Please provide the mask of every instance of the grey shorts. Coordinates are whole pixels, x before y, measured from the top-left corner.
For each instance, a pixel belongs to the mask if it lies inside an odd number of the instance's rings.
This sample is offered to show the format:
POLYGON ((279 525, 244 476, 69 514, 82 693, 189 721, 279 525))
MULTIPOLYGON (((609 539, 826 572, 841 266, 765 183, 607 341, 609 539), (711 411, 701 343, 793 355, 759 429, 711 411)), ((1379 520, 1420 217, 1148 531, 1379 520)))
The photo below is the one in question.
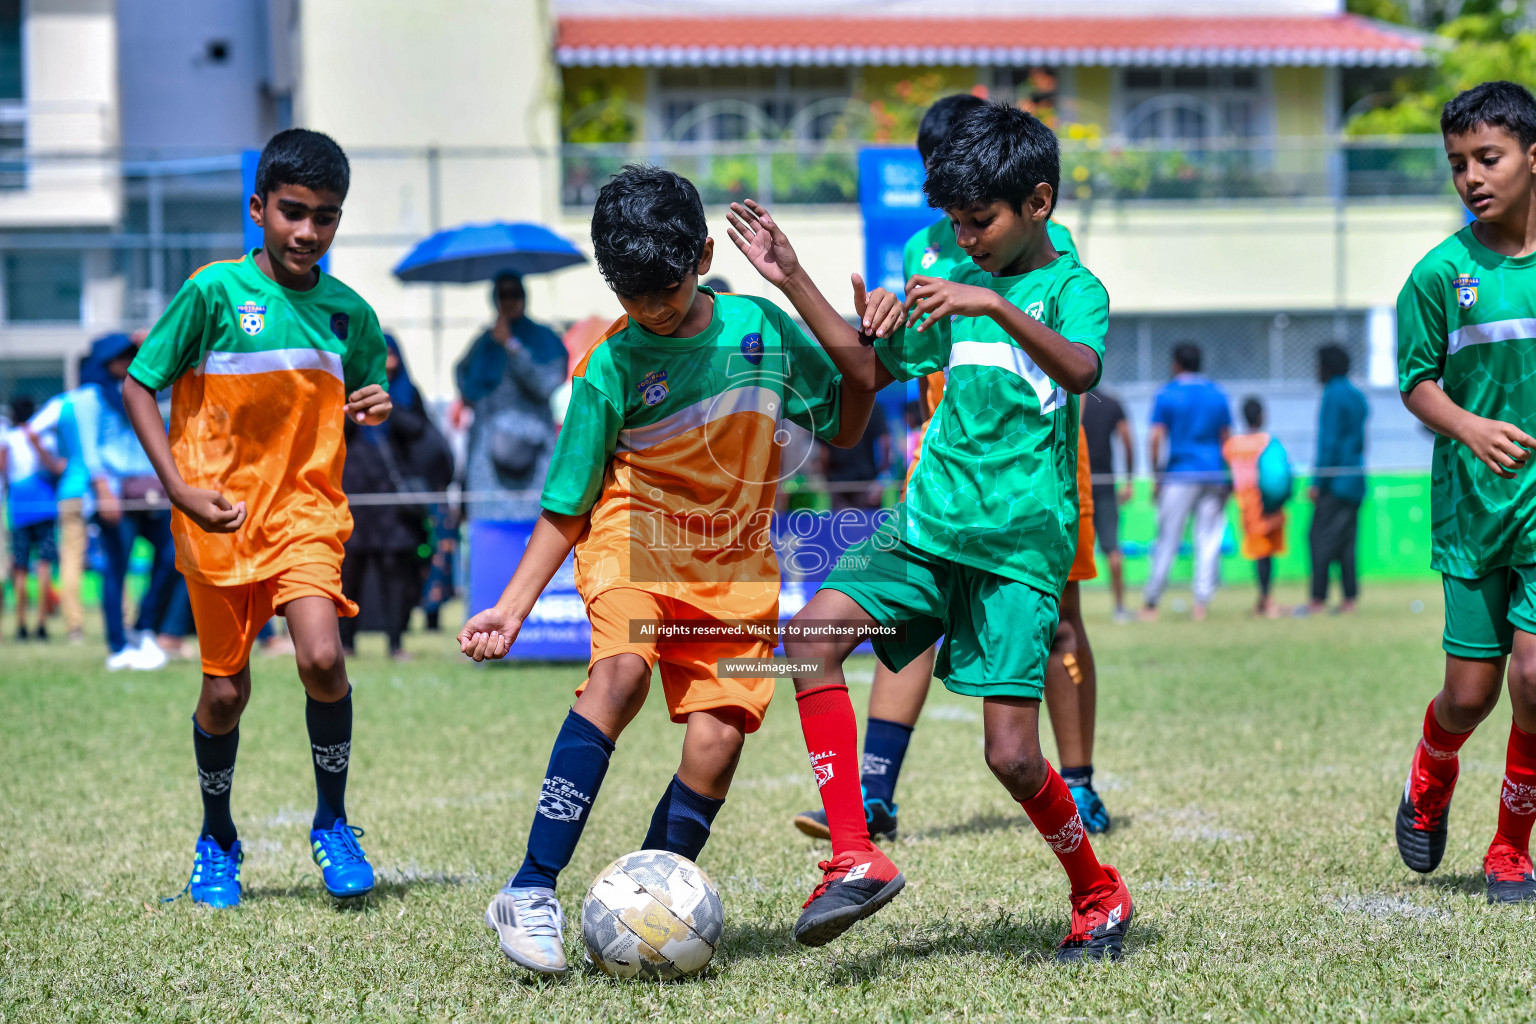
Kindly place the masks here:
POLYGON ((1118 535, 1119 519, 1118 504, 1115 487, 1111 484, 1096 484, 1091 487, 1094 506, 1093 523, 1099 551, 1107 555, 1119 551, 1119 539, 1118 535))

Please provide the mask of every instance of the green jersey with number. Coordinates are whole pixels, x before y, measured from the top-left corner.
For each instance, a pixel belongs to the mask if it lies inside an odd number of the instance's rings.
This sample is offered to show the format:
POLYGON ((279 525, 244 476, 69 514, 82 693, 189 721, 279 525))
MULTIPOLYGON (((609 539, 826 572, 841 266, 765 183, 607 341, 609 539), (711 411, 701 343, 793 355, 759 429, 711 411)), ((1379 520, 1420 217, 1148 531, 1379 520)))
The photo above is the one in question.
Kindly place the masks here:
MULTIPOLYGON (((1413 270, 1397 301, 1399 386, 1405 393, 1423 381, 1440 381, 1447 395, 1460 407, 1479 416, 1510 423, 1529 433, 1536 432, 1536 255, 1515 258, 1497 255, 1476 240, 1470 224, 1429 252, 1413 270)), ((1536 562, 1536 468, 1519 469, 1512 480, 1497 476, 1460 442, 1438 435, 1432 452, 1432 568, 1455 577, 1473 578, 1502 567, 1536 562)))
MULTIPOLYGON (((1065 582, 1077 545, 1078 502, 1076 482, 1079 400, 1052 381, 1005 330, 990 317, 952 317, 917 330, 910 325, 875 343, 877 355, 899 381, 943 369, 948 379, 897 517, 901 539, 920 549, 1059 595, 1065 582)), ((1069 341, 1087 346, 1103 361, 1109 300, 1103 285, 1067 252, 1039 270, 1013 277, 993 277, 968 261, 950 270, 949 280, 992 290, 1069 341)))
MULTIPOLYGON (((911 236, 903 248, 903 283, 918 274, 947 278, 951 270, 959 265, 970 264, 970 260, 955 242, 954 232, 950 219, 946 216, 911 236)), ((1066 227, 1052 220, 1047 225, 1049 239, 1056 250, 1078 256, 1074 238, 1066 227)))

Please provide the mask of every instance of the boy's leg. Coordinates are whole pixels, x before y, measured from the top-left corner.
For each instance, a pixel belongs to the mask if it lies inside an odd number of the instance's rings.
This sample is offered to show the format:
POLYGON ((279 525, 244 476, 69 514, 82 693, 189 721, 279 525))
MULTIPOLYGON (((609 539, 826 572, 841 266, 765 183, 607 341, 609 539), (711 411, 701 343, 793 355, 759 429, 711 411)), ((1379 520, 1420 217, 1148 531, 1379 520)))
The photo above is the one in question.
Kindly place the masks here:
POLYGON ((1532 825, 1536 818, 1536 567, 1522 566, 1511 572, 1515 583, 1508 615, 1514 628, 1508 671, 1508 683, 1513 719, 1508 740, 1497 830, 1483 863, 1490 902, 1522 902, 1536 900, 1536 878, 1529 852, 1532 825))
POLYGON ((856 720, 841 666, 865 632, 877 623, 849 594, 823 588, 795 617, 795 622, 836 622, 851 629, 853 636, 813 639, 790 636, 783 644, 788 659, 821 661, 824 670, 817 676, 796 676, 794 681, 803 734, 824 807, 833 856, 820 864, 825 876, 806 903, 795 927, 796 941, 817 947, 837 937, 859 920, 875 913, 899 893, 906 881, 894 864, 872 844, 865 818, 859 774, 853 760, 857 746, 856 720))
POLYGON ((688 717, 680 766, 655 809, 642 848, 667 850, 696 861, 708 839, 713 821, 723 804, 740 758, 746 731, 746 713, 740 708, 723 707, 692 712, 688 717))
POLYGON ((345 799, 352 740, 353 712, 351 694, 339 632, 337 603, 333 597, 310 592, 282 600, 288 580, 276 580, 278 612, 286 618, 294 646, 298 674, 306 692, 306 722, 318 800, 310 834, 312 857, 321 868, 326 890, 336 898, 362 896, 373 889, 375 874, 356 838, 363 832, 348 823, 345 799))
POLYGON ((1107 832, 1113 823, 1092 784, 1094 737, 1096 718, 1096 666, 1081 612, 1079 583, 1073 581, 1066 584, 1060 604, 1060 621, 1045 675, 1045 700, 1057 746, 1061 775, 1068 785, 1089 833, 1107 832))
POLYGON ((200 836, 213 839, 224 851, 230 851, 238 836, 231 812, 231 789, 239 738, 238 724, 250 697, 251 684, 248 666, 231 676, 221 676, 204 673, 200 697, 193 717, 194 731, 193 741, 204 813, 200 836))
POLYGON ((1444 576, 1445 626, 1442 644, 1446 654, 1444 685, 1426 709, 1420 741, 1416 745, 1396 817, 1395 833, 1400 855, 1407 867, 1425 874, 1437 868, 1445 849, 1449 806, 1459 772, 1458 750, 1497 704, 1513 630, 1509 625, 1510 571, 1501 570, 1473 580, 1444 576))
POLYGON ((651 665, 641 654, 625 652, 594 662, 587 682, 560 729, 552 749, 531 827, 524 862, 505 887, 493 898, 485 914, 486 925, 497 934, 500 949, 514 963, 542 974, 562 974, 567 966, 563 943, 563 913, 553 892, 559 872, 568 864, 582 833, 608 767, 615 740, 642 707, 649 688, 651 665))
POLYGON ((1073 797, 1061 776, 1045 761, 1040 749, 1038 731, 1039 700, 1020 697, 987 697, 983 704, 986 761, 994 774, 1024 810, 1065 869, 1071 886, 1072 928, 1056 954, 1059 960, 1118 958, 1133 914, 1129 893, 1116 870, 1097 861, 1073 797))

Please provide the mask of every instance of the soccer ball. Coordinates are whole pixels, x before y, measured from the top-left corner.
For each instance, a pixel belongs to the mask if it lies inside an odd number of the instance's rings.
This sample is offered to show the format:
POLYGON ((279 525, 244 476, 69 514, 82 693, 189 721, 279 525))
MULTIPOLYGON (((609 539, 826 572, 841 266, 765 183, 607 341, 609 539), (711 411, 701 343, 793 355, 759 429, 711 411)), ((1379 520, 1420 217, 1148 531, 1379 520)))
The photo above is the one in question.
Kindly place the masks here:
POLYGON ((674 980, 700 971, 712 959, 724 929, 723 907, 715 886, 693 862, 675 853, 643 849, 620 858, 601 871, 589 889, 582 910, 582 934, 592 963, 607 974, 622 978, 642 977, 653 980, 674 980))

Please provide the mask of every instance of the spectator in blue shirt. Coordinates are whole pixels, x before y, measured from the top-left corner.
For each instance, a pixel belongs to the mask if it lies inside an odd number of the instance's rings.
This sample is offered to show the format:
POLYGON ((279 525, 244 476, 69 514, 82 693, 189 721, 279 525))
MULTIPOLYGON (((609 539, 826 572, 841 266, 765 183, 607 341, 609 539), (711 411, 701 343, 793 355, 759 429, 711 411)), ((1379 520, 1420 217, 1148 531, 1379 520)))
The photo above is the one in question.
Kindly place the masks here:
POLYGON ((1310 492, 1316 508, 1309 533, 1312 566, 1310 611, 1318 612, 1325 608, 1331 565, 1339 564, 1343 597, 1340 612, 1353 612, 1357 601, 1356 546, 1359 509, 1365 495, 1364 459, 1365 423, 1369 413, 1366 397, 1348 379, 1350 364, 1348 353, 1339 345, 1327 345, 1318 349, 1319 378, 1323 385, 1319 417, 1316 464, 1317 474, 1310 492))
POLYGON ((1226 527, 1225 505, 1231 490, 1221 447, 1230 433, 1231 421, 1229 397, 1213 382, 1199 373, 1203 355, 1196 343, 1185 341, 1175 346, 1173 353, 1173 379, 1156 395, 1149 434, 1149 458, 1155 474, 1154 496, 1158 506, 1158 531, 1141 617, 1148 622, 1157 618, 1157 607, 1191 515, 1194 519, 1195 574, 1193 584, 1194 620, 1203 620, 1217 585, 1221 546, 1226 527))
MULTIPOLYGON (((57 513, 54 464, 58 460, 20 425, 0 432, 0 474, 6 481, 6 507, 11 533, 12 582, 16 603, 16 636, 19 641, 34 635, 41 640, 47 640, 46 620, 53 600, 51 587, 52 567, 58 560, 55 532, 57 513), (35 633, 29 633, 26 624, 28 597, 28 579, 35 567, 39 601, 35 633)), ((12 418, 22 424, 35 413, 35 404, 29 397, 21 396, 11 401, 12 418)))

